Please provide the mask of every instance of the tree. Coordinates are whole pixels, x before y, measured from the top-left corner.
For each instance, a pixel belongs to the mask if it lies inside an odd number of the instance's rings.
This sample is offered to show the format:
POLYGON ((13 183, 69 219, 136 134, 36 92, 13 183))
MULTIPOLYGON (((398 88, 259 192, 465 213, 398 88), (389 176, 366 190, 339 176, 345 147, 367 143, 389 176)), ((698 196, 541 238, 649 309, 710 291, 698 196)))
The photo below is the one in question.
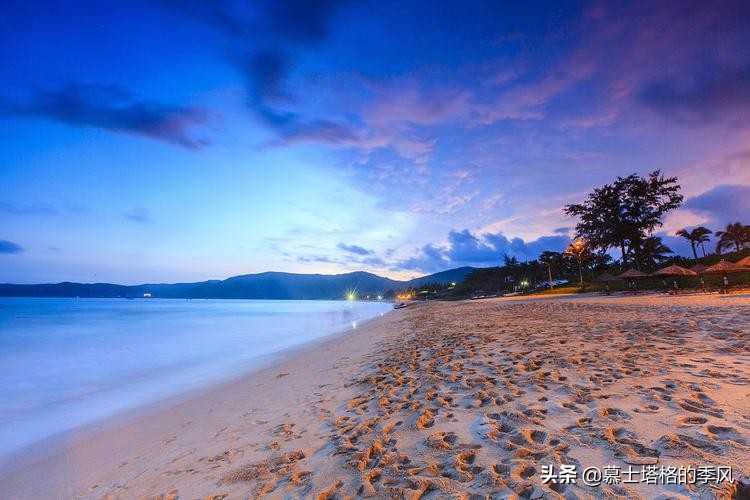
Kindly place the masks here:
POLYGON ((695 238, 696 243, 701 245, 702 252, 704 258, 706 254, 704 243, 708 243, 710 240, 709 235, 713 234, 711 230, 703 226, 699 226, 694 228, 692 232, 695 238))
POLYGON ((596 188, 583 203, 566 205, 563 209, 567 215, 580 218, 575 228, 577 236, 585 238, 591 247, 605 251, 612 247, 620 248, 623 262, 626 258, 626 240, 621 208, 623 195, 621 187, 617 182, 612 184, 607 184, 600 188, 596 188))
POLYGON ((674 252, 663 243, 661 238, 652 236, 645 239, 641 247, 640 258, 644 267, 651 268, 657 267, 669 259, 668 254, 672 254, 674 252))
POLYGON ((723 250, 729 249, 734 246, 735 250, 738 251, 750 242, 750 226, 741 224, 739 221, 732 224, 728 224, 724 231, 716 231, 715 236, 719 237, 716 248, 716 252, 720 254, 723 250))
POLYGON ((538 260, 547 266, 547 276, 549 283, 550 288, 555 288, 552 284, 552 276, 559 273, 559 264, 561 259, 561 255, 559 252, 549 251, 543 251, 540 255, 538 260))
POLYGON ((592 252, 590 255, 589 264, 589 268, 592 273, 592 280, 594 277, 594 273, 604 272, 610 265, 613 257, 606 252, 602 251, 597 252, 592 252))
POLYGON ((631 255, 635 267, 640 267, 640 254, 645 240, 650 237, 654 230, 662 225, 662 219, 665 214, 681 205, 683 198, 679 192, 680 188, 676 177, 666 178, 657 170, 644 177, 633 174, 627 177, 618 177, 615 182, 596 189, 582 203, 568 205, 564 208, 566 215, 579 217, 576 227, 577 237, 585 239, 592 249, 604 251, 614 247, 620 248, 623 264, 627 264, 628 255, 631 255))
POLYGON ((699 243, 703 251, 703 256, 706 257, 705 248, 703 244, 711 240, 707 236, 711 234, 711 230, 703 226, 699 226, 690 231, 685 228, 678 230, 675 234, 676 236, 680 236, 686 239, 690 242, 694 257, 696 260, 698 257, 696 248, 699 243))
POLYGON ((585 241, 579 238, 572 242, 567 248, 565 253, 573 258, 577 261, 580 281, 580 285, 583 289, 584 284, 583 281, 582 262, 590 257, 590 250, 585 241))

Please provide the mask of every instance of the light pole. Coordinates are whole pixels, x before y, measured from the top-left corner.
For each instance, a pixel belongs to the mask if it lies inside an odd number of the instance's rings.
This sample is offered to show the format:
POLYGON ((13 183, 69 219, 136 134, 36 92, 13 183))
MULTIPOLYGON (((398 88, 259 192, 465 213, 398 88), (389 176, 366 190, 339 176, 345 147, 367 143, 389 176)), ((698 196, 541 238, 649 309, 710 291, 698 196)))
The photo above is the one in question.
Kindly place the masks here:
POLYGON ((548 269, 549 283, 550 289, 554 289, 553 285, 551 269, 551 265, 549 262, 545 261, 542 262, 547 265, 548 269))
POLYGON ((582 260, 584 256, 584 252, 586 251, 586 244, 583 240, 579 238, 569 245, 566 253, 573 256, 578 262, 580 283, 581 289, 584 286, 582 272, 582 260))

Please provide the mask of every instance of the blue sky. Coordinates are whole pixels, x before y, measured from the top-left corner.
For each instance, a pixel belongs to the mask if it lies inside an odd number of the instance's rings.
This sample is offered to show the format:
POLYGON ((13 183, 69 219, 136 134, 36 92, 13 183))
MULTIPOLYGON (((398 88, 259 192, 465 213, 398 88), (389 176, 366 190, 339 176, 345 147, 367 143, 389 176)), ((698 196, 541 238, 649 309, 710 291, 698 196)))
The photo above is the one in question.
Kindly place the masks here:
POLYGON ((304 1, 219 2, 162 0, 151 2, 5 2, 0 9, 0 166, 0 282, 104 281, 125 283, 189 281, 271 270, 332 273, 363 269, 399 279, 463 265, 496 265, 505 253, 529 260, 544 250, 561 250, 570 239, 573 223, 560 209, 616 176, 660 170, 679 177, 687 202, 666 219, 662 234, 673 249, 686 254, 690 246, 670 236, 677 229, 704 223, 714 230, 736 220, 750 223, 750 48, 749 8, 747 2, 517 2, 405 2, 386 10, 380 2, 304 1))

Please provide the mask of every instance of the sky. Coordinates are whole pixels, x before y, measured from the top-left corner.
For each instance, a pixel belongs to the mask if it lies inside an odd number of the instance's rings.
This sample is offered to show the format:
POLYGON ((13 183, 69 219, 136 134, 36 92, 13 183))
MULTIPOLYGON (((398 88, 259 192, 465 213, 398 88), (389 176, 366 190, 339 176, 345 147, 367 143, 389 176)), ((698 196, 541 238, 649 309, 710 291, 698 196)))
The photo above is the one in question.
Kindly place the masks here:
POLYGON ((386 8, 382 2, 323 0, 204 1, 200 0, 29 2, 8 0, 0 10, 0 282, 31 283, 68 281, 125 283, 198 281, 269 270, 326 274, 363 270, 395 278, 407 278, 464 265, 497 266, 507 254, 527 261, 545 250, 562 251, 572 238, 575 220, 563 215, 562 206, 581 201, 594 188, 622 176, 656 170, 679 178, 685 203, 667 216, 658 234, 678 253, 689 255, 689 243, 673 236, 678 228, 705 225, 715 231, 734 221, 750 222, 750 5, 745 1, 581 2, 406 1, 386 8))

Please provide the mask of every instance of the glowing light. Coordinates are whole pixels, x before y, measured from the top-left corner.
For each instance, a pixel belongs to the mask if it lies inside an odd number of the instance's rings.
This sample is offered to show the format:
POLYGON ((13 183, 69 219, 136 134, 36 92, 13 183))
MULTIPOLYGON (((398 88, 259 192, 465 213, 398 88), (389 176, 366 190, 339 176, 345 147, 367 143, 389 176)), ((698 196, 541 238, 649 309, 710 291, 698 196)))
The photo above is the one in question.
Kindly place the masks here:
POLYGON ((347 300, 354 301, 352 300, 356 300, 356 294, 353 292, 348 292, 346 296, 347 300))
POLYGON ((383 296, 382 298, 382 295, 378 295, 377 298, 377 300, 382 300, 383 296))

